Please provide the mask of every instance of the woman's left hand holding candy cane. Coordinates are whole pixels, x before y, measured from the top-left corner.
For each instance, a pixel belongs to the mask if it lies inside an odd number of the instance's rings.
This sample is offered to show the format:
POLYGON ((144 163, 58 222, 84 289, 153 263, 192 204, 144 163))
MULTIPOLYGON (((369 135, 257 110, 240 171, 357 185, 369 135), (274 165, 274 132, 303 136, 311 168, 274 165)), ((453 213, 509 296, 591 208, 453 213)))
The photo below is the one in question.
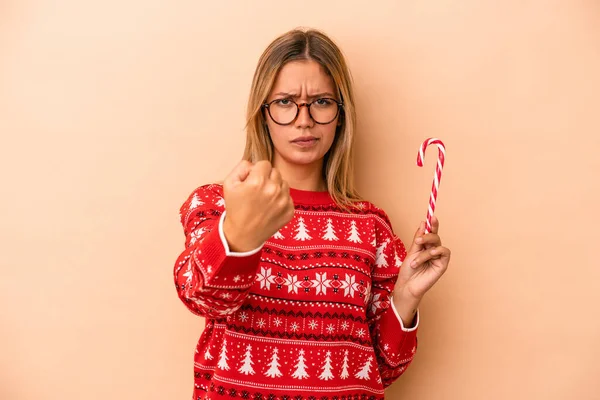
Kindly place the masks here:
POLYGON ((413 238, 413 242, 408 250, 400 270, 393 297, 394 305, 399 314, 405 327, 413 324, 419 303, 425 294, 441 277, 447 269, 450 259, 451 251, 442 245, 441 239, 438 233, 439 229, 439 221, 433 213, 438 192, 445 155, 444 145, 439 139, 431 138, 421 144, 417 161, 418 166, 423 166, 424 151, 429 144, 437 144, 439 148, 439 157, 433 184, 426 221, 421 222, 413 238))
POLYGON ((440 279, 447 269, 451 255, 451 251, 442 245, 441 239, 438 233, 439 229, 439 221, 434 214, 431 218, 432 229, 430 233, 425 234, 426 223, 422 222, 415 233, 413 241, 401 266, 393 297, 394 305, 403 321, 405 327, 411 326, 418 306, 425 293, 440 279))

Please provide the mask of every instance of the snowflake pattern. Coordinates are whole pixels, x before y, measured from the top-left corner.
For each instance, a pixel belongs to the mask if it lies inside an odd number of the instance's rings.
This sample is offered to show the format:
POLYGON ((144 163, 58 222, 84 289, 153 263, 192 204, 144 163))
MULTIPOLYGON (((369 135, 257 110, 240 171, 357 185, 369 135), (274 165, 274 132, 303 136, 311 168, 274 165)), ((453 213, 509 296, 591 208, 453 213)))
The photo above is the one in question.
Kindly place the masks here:
POLYGON ((321 273, 316 273, 316 279, 312 280, 312 286, 316 288, 316 293, 317 295, 321 293, 324 295, 326 295, 327 288, 331 288, 331 279, 327 280, 327 274, 328 273, 325 272, 321 273))
POLYGON ((375 314, 379 308, 386 308, 388 303, 387 301, 381 298, 381 294, 379 293, 375 293, 377 294, 374 294, 371 300, 371 311, 374 315, 375 314))
POLYGON ((344 296, 346 296, 353 297, 356 290, 358 290, 358 283, 355 282, 357 276, 353 275, 345 274, 345 280, 341 282, 341 286, 344 290, 344 296))
POLYGON ((302 282, 297 280, 298 279, 297 275, 293 275, 289 274, 288 275, 287 279, 284 279, 284 283, 288 288, 288 293, 292 293, 298 294, 298 289, 302 287, 302 282))
POLYGON ((287 287, 287 293, 299 294, 302 293, 308 293, 311 289, 315 290, 315 294, 324 296, 333 291, 333 293, 343 293, 344 297, 355 297, 358 293, 367 304, 371 291, 371 287, 370 282, 357 281, 356 274, 346 273, 343 281, 335 274, 332 279, 327 277, 327 272, 316 272, 313 280, 306 274, 302 279, 296 274, 290 274, 289 272, 285 278, 282 273, 273 274, 272 268, 268 268, 263 266, 256 275, 256 281, 260 283, 259 288, 265 290, 269 290, 273 287, 279 290, 287 287), (343 292, 339 291, 343 288, 343 292))
POLYGON ((331 334, 335 331, 335 329, 333 325, 334 324, 329 324, 326 329, 327 329, 328 333, 331 334))
POLYGON ((260 287, 261 289, 265 288, 270 291, 270 285, 275 282, 274 281, 275 277, 271 274, 271 268, 269 268, 261 267, 261 272, 257 274, 256 278, 260 283, 260 287))

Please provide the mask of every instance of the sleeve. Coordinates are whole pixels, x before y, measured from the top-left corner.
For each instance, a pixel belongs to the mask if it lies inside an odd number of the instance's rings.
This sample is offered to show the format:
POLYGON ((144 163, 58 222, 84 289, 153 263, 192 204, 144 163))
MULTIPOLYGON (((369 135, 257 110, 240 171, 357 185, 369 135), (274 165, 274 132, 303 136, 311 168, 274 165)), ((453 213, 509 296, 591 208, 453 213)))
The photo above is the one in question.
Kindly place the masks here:
POLYGON ((180 220, 185 236, 185 244, 174 265, 174 280, 178 296, 187 308, 195 314, 208 318, 224 318, 239 309, 254 283, 260 260, 261 247, 247 252, 231 252, 223 232, 223 223, 226 213, 221 187, 217 185, 204 185, 192 192, 180 208, 180 220))
POLYGON ((384 212, 376 217, 375 230, 376 255, 374 264, 372 268, 372 281, 371 296, 368 304, 367 318, 383 386, 388 387, 406 370, 412 361, 417 349, 417 333, 419 322, 419 314, 418 310, 412 327, 408 328, 404 326, 392 300, 392 293, 398 278, 398 274, 407 253, 403 242, 394 234, 390 222, 384 212))

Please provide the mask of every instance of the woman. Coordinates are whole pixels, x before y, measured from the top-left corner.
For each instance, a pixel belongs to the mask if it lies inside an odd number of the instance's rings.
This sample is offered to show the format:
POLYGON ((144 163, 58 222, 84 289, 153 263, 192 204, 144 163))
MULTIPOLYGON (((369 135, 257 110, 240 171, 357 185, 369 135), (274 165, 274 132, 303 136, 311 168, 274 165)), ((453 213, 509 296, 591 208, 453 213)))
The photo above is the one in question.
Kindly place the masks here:
POLYGON ((220 184, 206 184, 193 191, 179 209, 186 240, 185 247, 175 263, 174 276, 179 297, 192 312, 206 318, 206 327, 196 347, 194 400, 224 398, 301 400, 384 399, 384 390, 404 372, 413 359, 417 347, 418 307, 422 297, 447 269, 451 251, 441 245, 438 220, 434 218, 432 232, 424 235, 425 225, 421 223, 408 250, 394 233, 385 211, 359 197, 354 186, 352 165, 355 111, 350 74, 341 51, 326 35, 314 30, 293 30, 274 40, 261 56, 253 80, 247 112, 247 140, 244 158, 220 184))

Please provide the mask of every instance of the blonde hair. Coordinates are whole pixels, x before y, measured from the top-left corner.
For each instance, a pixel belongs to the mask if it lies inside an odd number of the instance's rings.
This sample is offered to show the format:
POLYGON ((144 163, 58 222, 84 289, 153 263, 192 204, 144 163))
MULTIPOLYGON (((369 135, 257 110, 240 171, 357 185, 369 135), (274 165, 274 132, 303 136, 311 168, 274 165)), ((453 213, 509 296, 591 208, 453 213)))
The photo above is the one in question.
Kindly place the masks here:
POLYGON ((355 188, 353 158, 353 148, 356 117, 351 75, 342 52, 330 38, 320 31, 313 29, 304 30, 294 29, 278 37, 265 49, 258 62, 253 79, 248 102, 246 126, 247 136, 243 159, 252 162, 266 160, 273 161, 274 149, 267 127, 262 107, 274 85, 278 72, 288 62, 298 60, 312 60, 320 64, 327 74, 331 76, 343 106, 339 116, 340 122, 333 143, 324 160, 323 172, 328 191, 338 206, 345 210, 353 206, 354 202, 362 200, 355 188))

